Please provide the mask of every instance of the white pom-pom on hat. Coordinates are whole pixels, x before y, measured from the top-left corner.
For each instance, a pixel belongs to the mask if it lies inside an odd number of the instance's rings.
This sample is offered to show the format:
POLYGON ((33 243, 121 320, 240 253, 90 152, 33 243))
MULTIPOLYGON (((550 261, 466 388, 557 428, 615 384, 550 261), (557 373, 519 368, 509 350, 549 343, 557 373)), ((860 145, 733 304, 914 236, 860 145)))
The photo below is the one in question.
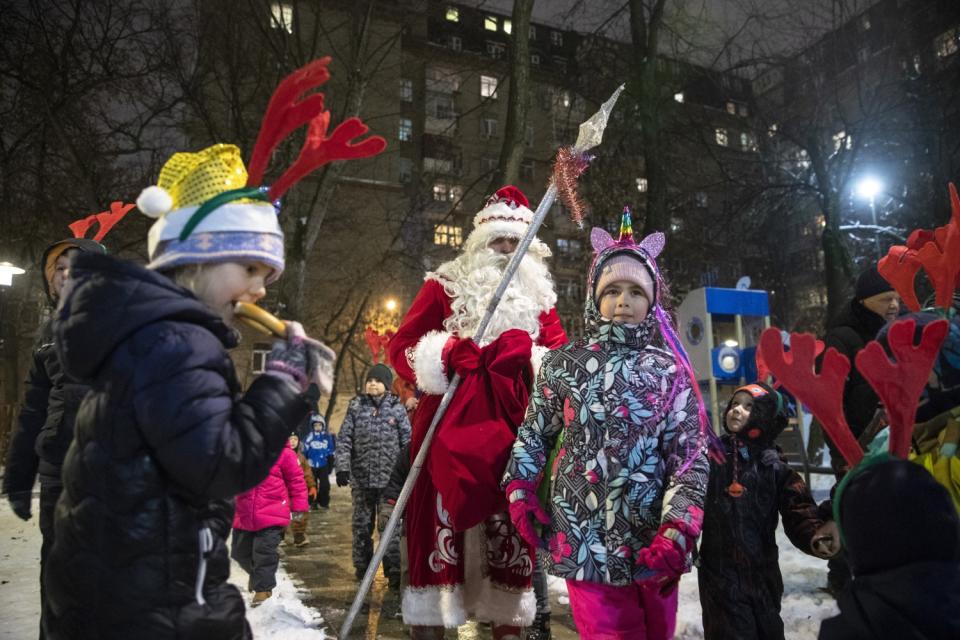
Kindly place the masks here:
POLYGON ((171 195, 166 190, 161 187, 153 185, 146 188, 141 192, 136 201, 138 209, 144 214, 152 218, 158 218, 171 210, 173 206, 173 201, 171 195))

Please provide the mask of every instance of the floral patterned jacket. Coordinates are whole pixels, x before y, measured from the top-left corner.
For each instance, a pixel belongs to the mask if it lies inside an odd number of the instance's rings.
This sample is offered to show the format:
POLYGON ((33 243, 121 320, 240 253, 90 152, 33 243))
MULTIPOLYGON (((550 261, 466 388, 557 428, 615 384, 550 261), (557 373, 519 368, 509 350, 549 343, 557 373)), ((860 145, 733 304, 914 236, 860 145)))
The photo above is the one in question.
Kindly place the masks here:
POLYGON ((549 543, 547 572, 562 578, 622 586, 655 573, 634 560, 638 551, 649 544, 662 524, 701 520, 709 470, 706 448, 700 445, 697 399, 671 353, 650 345, 658 328, 653 312, 639 325, 616 324, 601 318, 591 295, 585 303, 586 336, 550 353, 543 363, 502 483, 504 487, 516 479, 539 484, 548 458, 562 431, 563 440, 550 473, 551 503, 544 506, 552 519, 545 532, 549 543))

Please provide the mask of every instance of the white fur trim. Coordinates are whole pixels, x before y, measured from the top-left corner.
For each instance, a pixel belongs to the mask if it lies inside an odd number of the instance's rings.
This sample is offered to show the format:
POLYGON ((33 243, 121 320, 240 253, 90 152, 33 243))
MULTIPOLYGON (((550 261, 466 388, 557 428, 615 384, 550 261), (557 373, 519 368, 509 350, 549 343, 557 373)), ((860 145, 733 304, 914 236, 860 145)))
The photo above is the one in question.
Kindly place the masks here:
POLYGON ((531 352, 531 361, 533 372, 533 376, 535 380, 539 374, 544 359, 550 351, 549 347, 533 344, 531 352))
POLYGON ((449 628, 455 628, 467 622, 467 616, 463 601, 463 592, 460 585, 446 587, 428 587, 418 588, 408 587, 404 589, 402 600, 402 612, 404 624, 411 626, 441 626, 449 628))
POLYGON ((533 219, 533 212, 527 207, 520 205, 514 208, 503 202, 496 202, 486 207, 477 213, 474 218, 474 227, 478 227, 482 224, 487 224, 497 221, 513 221, 514 218, 518 222, 528 225, 533 219))
POLYGON ((158 218, 170 211, 173 206, 173 201, 171 196, 166 190, 158 186, 154 185, 146 188, 141 192, 136 201, 137 208, 145 215, 152 218, 158 218))
MULTIPOLYGON (((519 239, 525 236, 529 228, 529 224, 521 222, 497 220, 473 227, 464 244, 464 248, 471 247, 483 248, 488 246, 491 241, 501 237, 511 237, 519 239)), ((552 255, 550 248, 538 238, 534 238, 531 244, 531 253, 540 258, 546 258, 552 255)))
POLYGON ((451 334, 447 332, 431 331, 424 335, 418 342, 413 350, 413 359, 411 365, 414 371, 418 387, 426 393, 440 395, 444 394, 449 384, 442 358, 444 347, 451 334))
POLYGON ((536 599, 532 588, 521 591, 507 590, 494 583, 485 575, 483 564, 486 558, 486 542, 484 536, 484 523, 465 531, 463 556, 465 585, 436 586, 415 588, 409 587, 403 592, 402 607, 404 623, 408 625, 441 626, 452 628, 462 625, 469 618, 498 625, 530 627, 536 614, 536 599))
MULTIPOLYGON (((271 234, 283 237, 276 212, 272 204, 263 202, 250 203, 230 202, 218 207, 198 224, 193 233, 197 234, 207 232, 230 232, 234 231, 271 234)), ((164 241, 177 238, 199 206, 190 206, 171 211, 156 221, 151 227, 148 234, 148 254, 154 256, 158 245, 164 241)))

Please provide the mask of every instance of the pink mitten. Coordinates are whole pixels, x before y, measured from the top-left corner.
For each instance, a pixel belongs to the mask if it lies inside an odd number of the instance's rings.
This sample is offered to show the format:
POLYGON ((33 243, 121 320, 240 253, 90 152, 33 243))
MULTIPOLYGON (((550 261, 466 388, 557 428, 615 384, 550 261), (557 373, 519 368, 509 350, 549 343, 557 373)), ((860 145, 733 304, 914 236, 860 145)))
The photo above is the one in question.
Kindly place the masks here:
POLYGON ((543 542, 537 534, 529 517, 531 513, 541 524, 546 525, 550 523, 550 517, 543 509, 536 498, 536 488, 531 482, 523 480, 514 480, 507 485, 506 492, 509 502, 509 513, 511 520, 521 537, 529 544, 534 547, 544 547, 543 542), (523 493, 522 497, 513 493, 516 491, 523 493))
POLYGON ((637 555, 637 563, 659 572, 669 578, 678 578, 686 571, 686 549, 677 540, 682 539, 687 543, 686 536, 675 528, 663 524, 649 546, 640 550, 637 555))

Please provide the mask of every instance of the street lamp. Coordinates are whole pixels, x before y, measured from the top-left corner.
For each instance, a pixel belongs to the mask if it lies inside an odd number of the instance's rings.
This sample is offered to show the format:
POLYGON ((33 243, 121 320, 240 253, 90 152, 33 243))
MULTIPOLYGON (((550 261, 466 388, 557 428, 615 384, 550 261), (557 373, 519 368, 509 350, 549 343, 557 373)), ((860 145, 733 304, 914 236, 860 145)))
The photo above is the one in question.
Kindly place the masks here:
POLYGON ((8 262, 0 262, 0 286, 8 287, 12 285, 13 276, 25 273, 24 269, 18 267, 8 262))
POLYGON ((398 307, 398 302, 393 298, 388 298, 385 302, 385 307, 388 312, 394 312, 398 307))
POLYGON ((875 247, 878 259, 882 258, 879 240, 879 232, 876 213, 875 202, 876 196, 883 192, 884 186, 880 180, 872 176, 866 176, 859 181, 855 187, 855 194, 860 198, 868 201, 870 206, 872 221, 874 228, 875 247))

